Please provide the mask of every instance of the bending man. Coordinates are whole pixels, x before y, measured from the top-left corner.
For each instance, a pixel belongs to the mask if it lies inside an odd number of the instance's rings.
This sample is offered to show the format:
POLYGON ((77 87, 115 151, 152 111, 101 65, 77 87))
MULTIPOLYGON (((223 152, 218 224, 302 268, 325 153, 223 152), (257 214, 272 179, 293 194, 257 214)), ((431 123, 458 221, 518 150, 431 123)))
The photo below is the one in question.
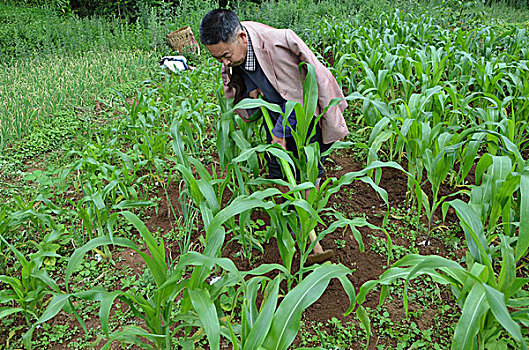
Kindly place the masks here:
MULTIPOLYGON (((234 105, 244 98, 257 98, 261 96, 268 101, 280 105, 283 109, 287 100, 303 103, 303 81, 306 71, 301 77, 298 66, 302 61, 314 65, 319 93, 316 114, 321 114, 333 98, 344 98, 340 87, 331 73, 316 57, 308 47, 291 29, 276 29, 261 23, 247 21, 241 23, 233 10, 217 9, 209 12, 204 16, 200 28, 201 40, 215 59, 222 63, 222 76, 226 98, 234 98, 234 105)), ((347 105, 343 99, 338 105, 328 109, 316 126, 316 133, 310 142, 318 142, 322 153, 330 148, 332 143, 345 137, 349 132, 342 114, 347 105)), ((270 113, 274 127, 271 131, 266 128, 268 143, 278 143, 283 149, 293 152, 297 156, 297 149, 290 130, 296 126, 296 117, 294 111, 288 118, 288 123, 284 123, 281 114, 270 113)), ((270 178, 284 178, 280 166, 275 157, 267 157, 270 178)), ((329 252, 322 256, 321 246, 317 244, 314 252, 322 259, 329 256, 329 252)), ((248 110, 236 110, 244 121, 249 119, 248 110)), ((323 173, 323 169, 320 161, 319 168, 319 179, 323 173)))

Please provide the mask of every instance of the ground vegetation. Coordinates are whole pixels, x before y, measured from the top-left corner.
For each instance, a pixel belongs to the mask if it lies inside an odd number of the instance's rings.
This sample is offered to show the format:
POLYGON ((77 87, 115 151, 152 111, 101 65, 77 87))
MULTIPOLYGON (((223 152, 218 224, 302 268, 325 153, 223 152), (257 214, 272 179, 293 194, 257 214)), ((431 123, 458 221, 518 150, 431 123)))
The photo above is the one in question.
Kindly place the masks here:
MULTIPOLYGON (((0 131, 0 344, 7 349, 145 348, 150 349, 196 348, 453 349, 525 349, 529 340, 528 250, 529 246, 529 186, 527 129, 529 110, 529 40, 527 36, 529 11, 518 3, 444 1, 423 3, 400 1, 289 0, 257 3, 240 1, 229 4, 242 18, 295 29, 336 77, 349 104, 345 117, 352 133, 336 145, 325 163, 326 174, 319 189, 314 186, 319 148, 307 143, 302 131, 296 138, 299 160, 275 146, 263 144, 262 120, 248 124, 234 115, 232 102, 222 97, 219 65, 210 57, 185 52, 193 69, 174 74, 158 66, 159 57, 173 53, 164 36, 186 24, 197 34, 199 20, 216 2, 123 1, 98 4, 106 11, 80 10, 82 1, 0 3, 1 25, 0 131), (310 233, 314 228, 324 249, 335 250, 333 261, 307 267, 310 233), (280 156, 285 173, 300 172, 298 184, 293 174, 283 181, 265 179, 264 153, 280 156), (287 185, 291 191, 282 194, 275 185, 287 185)), ((306 129, 318 94, 310 65, 304 85, 305 104, 291 105, 299 113, 298 130, 306 129)), ((278 106, 243 100, 238 108, 259 107, 264 117, 278 106)))

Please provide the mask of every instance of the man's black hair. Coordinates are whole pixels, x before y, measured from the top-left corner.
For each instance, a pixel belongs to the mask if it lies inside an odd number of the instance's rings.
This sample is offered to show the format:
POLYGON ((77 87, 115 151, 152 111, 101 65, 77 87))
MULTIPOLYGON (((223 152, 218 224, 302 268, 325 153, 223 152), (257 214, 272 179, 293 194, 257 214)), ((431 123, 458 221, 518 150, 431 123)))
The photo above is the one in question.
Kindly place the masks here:
POLYGON ((220 42, 227 42, 232 39, 237 31, 242 28, 241 24, 237 16, 233 11, 225 9, 216 9, 207 13, 202 20, 200 27, 200 36, 201 40, 204 45, 214 45, 220 42))

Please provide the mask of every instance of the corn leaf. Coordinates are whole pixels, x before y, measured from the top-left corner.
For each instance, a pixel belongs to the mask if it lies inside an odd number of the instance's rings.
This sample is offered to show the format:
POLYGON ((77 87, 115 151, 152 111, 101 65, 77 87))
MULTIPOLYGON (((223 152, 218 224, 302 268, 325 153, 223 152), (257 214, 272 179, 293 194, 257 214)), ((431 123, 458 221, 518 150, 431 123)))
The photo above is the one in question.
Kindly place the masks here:
POLYGON ((279 285, 281 281, 281 274, 268 284, 265 294, 265 298, 262 303, 260 311, 255 321, 252 325, 251 329, 243 345, 243 349, 248 350, 258 349, 263 343, 267 335, 272 324, 272 320, 275 312, 279 293, 279 285))
POLYGON ((0 307, 0 319, 1 319, 15 313, 20 312, 24 312, 25 310, 21 308, 6 307, 2 307, 1 309, 0 307))
POLYGON ((516 255, 515 259, 517 261, 526 255, 527 250, 529 247, 529 174, 523 173, 520 178, 520 219, 518 240, 516 246, 516 255))
POLYGON ((207 336, 209 343, 209 348, 214 350, 216 349, 220 349, 220 325, 216 309, 207 290, 200 289, 189 290, 191 301, 201 321, 207 336))
POLYGON ((281 303, 275 314, 270 331, 265 340, 263 347, 267 349, 287 349, 297 335, 302 312, 309 306, 316 302, 323 293, 331 279, 346 275, 350 273, 349 269, 342 265, 323 265, 318 267, 308 276, 289 292, 281 303))
POLYGON ((485 284, 483 285, 485 292, 490 308, 492 312, 496 319, 512 337, 522 344, 522 349, 527 349, 527 347, 524 339, 523 339, 520 327, 512 318, 507 308, 505 303, 504 294, 497 290, 485 284))
POLYGON ((472 350, 477 340, 476 336, 480 328, 481 317, 486 313, 489 308, 485 291, 481 283, 476 283, 467 296, 462 311, 462 315, 457 324, 452 342, 451 348, 454 350, 472 350))

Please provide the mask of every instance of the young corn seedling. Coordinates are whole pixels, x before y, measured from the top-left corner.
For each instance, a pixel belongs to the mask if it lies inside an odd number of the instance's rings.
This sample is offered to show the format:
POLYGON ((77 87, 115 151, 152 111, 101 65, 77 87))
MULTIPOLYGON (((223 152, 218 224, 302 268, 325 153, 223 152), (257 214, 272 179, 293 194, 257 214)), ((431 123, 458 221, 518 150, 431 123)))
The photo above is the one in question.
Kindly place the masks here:
MULTIPOLYGON (((20 274, 12 274, 7 271, 2 271, 0 282, 5 285, 0 290, 0 305, 5 305, 0 307, 0 319, 16 314, 22 314, 28 327, 33 325, 41 316, 46 305, 50 301, 47 297, 60 290, 58 285, 48 274, 44 266, 55 263, 55 259, 61 257, 56 252, 60 246, 58 242, 63 234, 49 215, 37 213, 32 210, 15 211, 9 215, 2 214, 2 222, 0 226, 0 242, 14 254, 16 261, 21 267, 20 274), (47 233, 38 245, 38 251, 29 255, 29 259, 14 246, 5 239, 10 232, 29 220, 39 222, 40 226, 49 228, 51 232, 47 233)), ((30 327, 23 335, 24 343, 29 349, 34 328, 30 327)))
MULTIPOLYGON (((254 349, 262 347, 267 348, 287 349, 293 341, 300 328, 301 313, 317 300, 325 290, 331 279, 338 279, 352 302, 355 297, 354 288, 346 276, 352 271, 341 265, 328 265, 318 267, 299 284, 283 296, 281 303, 278 305, 280 289, 279 285, 288 273, 282 265, 264 264, 250 271, 239 271, 230 259, 212 257, 194 252, 190 252, 181 258, 175 270, 183 270, 185 266, 208 267, 207 279, 215 265, 222 270, 214 269, 222 276, 209 283, 204 280, 199 284, 185 287, 180 278, 182 276, 176 274, 159 288, 169 290, 183 286, 189 290, 185 300, 192 304, 194 310, 187 314, 183 313, 176 317, 182 321, 181 326, 195 326, 202 330, 179 341, 179 345, 186 349, 192 349, 195 343, 205 336, 211 349, 219 349, 222 336, 236 349, 254 349), (234 301, 243 301, 239 309, 225 310, 219 301, 222 296, 227 296, 234 301), (265 278, 265 274, 275 270, 279 272, 275 279, 265 278), (259 289, 262 289, 263 300, 259 308, 256 303, 259 289), (237 312, 240 312, 240 324, 238 320, 237 312), (236 287, 235 293, 229 291, 236 287)), ((354 304, 352 304, 346 314, 352 311, 354 304)))
MULTIPOLYGON (((456 326, 452 342, 452 349, 472 350, 493 348, 501 343, 499 337, 501 331, 506 331, 517 343, 521 349, 528 349, 521 331, 522 327, 526 327, 529 304, 525 301, 527 293, 522 288, 529 280, 525 278, 516 277, 516 262, 527 253, 527 243, 517 248, 516 257, 511 246, 511 239, 503 235, 498 235, 501 241, 498 247, 489 246, 478 214, 467 204, 457 199, 445 204, 444 214, 449 204, 455 209, 465 234, 466 243, 469 249, 466 259, 466 268, 454 261, 438 256, 408 255, 398 261, 377 280, 368 281, 361 287, 357 297, 357 303, 362 304, 365 300, 366 295, 378 285, 382 286, 382 295, 386 295, 388 285, 399 278, 405 279, 404 304, 407 311, 408 304, 408 285, 411 280, 424 274, 430 276, 440 283, 449 285, 462 311, 461 316, 456 326)), ((527 242, 527 231, 518 238, 527 242)), ((524 203, 528 198, 524 190, 524 203)))
POLYGON ((501 217, 503 230, 507 236, 514 236, 516 231, 516 222, 519 222, 518 230, 520 237, 517 242, 522 248, 527 244, 524 237, 526 231, 525 221, 527 217, 525 197, 526 195, 526 173, 525 168, 518 172, 515 171, 516 166, 508 156, 493 156, 489 154, 485 154, 479 160, 476 167, 476 185, 471 187, 469 204, 478 215, 484 227, 486 228, 489 235, 493 236, 501 217))

